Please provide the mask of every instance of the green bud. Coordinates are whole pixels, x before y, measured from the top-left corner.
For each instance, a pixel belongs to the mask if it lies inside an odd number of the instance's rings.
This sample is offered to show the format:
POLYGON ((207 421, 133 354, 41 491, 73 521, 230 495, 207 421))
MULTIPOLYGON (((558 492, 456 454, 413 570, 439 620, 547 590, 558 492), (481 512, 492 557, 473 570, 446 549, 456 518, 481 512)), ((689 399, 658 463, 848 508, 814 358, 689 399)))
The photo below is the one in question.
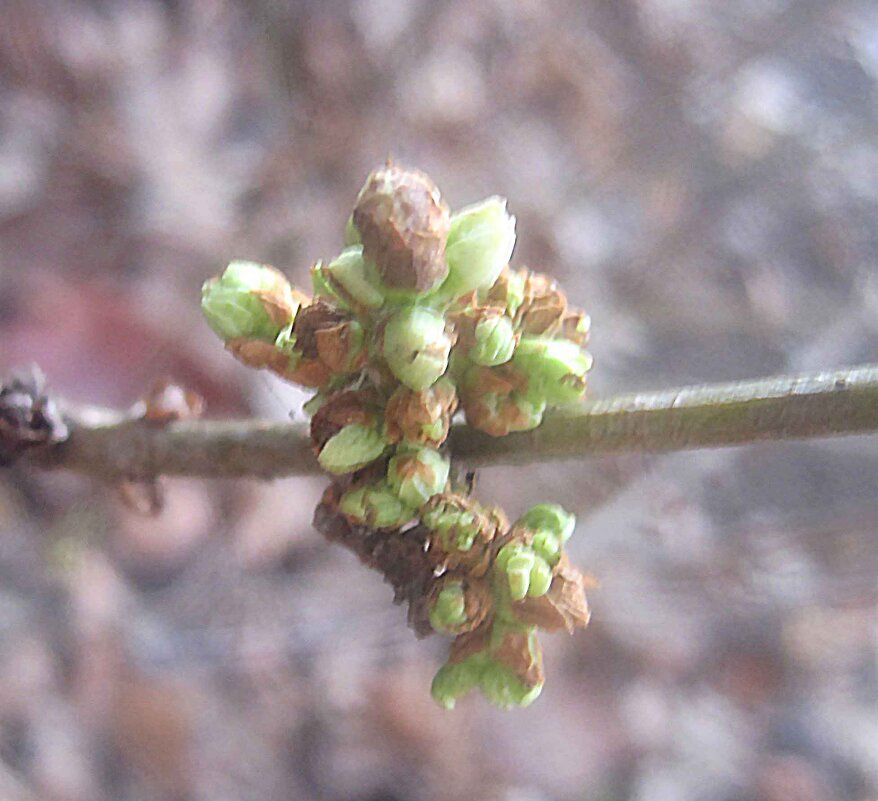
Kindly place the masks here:
POLYGON ((340 255, 322 270, 326 282, 331 285, 335 293, 351 303, 370 309, 379 309, 384 303, 384 298, 381 292, 370 282, 368 269, 363 256, 361 244, 345 248, 340 255))
POLYGON ((467 622, 467 617, 465 603, 465 593, 461 582, 456 582, 442 588, 429 613, 429 620, 434 630, 439 633, 450 634, 455 633, 455 630, 467 622))
POLYGON ((571 341, 537 336, 521 337, 512 360, 513 366, 528 377, 528 386, 525 394, 528 400, 542 400, 551 405, 562 405, 578 402, 584 397, 586 383, 585 375, 592 365, 592 356, 571 341))
POLYGON ((549 590, 551 586, 553 576, 550 564, 541 556, 537 555, 530 573, 529 582, 527 593, 528 597, 540 597, 546 594, 549 590))
POLYGON ((522 600, 527 594, 530 582, 530 576, 535 564, 535 554, 529 550, 521 549, 506 560, 505 570, 509 587, 510 597, 514 600, 522 600))
POLYGON ((350 308, 348 303, 341 297, 329 279, 326 267, 320 260, 311 267, 310 273, 312 286, 312 291, 315 298, 320 298, 328 300, 343 309, 347 310, 350 308))
POLYGON ((451 341, 446 333, 444 316, 434 311, 421 307, 413 307, 399 311, 390 318, 384 330, 383 353, 388 365, 394 374, 403 384, 416 391, 422 391, 433 385, 444 373, 447 367, 451 341))
POLYGON ((386 482, 382 481, 375 484, 355 488, 347 491, 342 497, 339 503, 339 511, 359 523, 374 528, 395 528, 414 519, 415 515, 414 510, 402 503, 386 482))
POLYGON ((550 565, 555 565, 560 557, 561 543, 557 535, 545 530, 537 533, 533 536, 532 547, 536 553, 550 565))
POLYGON ((465 208, 452 215, 450 228, 446 245, 446 256, 449 273, 438 292, 449 301, 474 290, 491 286, 509 261, 515 242, 515 218, 507 213, 505 200, 495 196, 465 208))
POLYGON ((495 366, 507 362, 512 356, 515 349, 516 339, 511 319, 505 316, 486 317, 477 323, 474 334, 474 343, 468 354, 471 360, 479 365, 488 366, 495 366))
POLYGON ((283 325, 292 321, 298 307, 290 286, 282 274, 272 268, 247 261, 232 261, 220 277, 209 279, 202 287, 202 311, 210 327, 225 341, 240 338, 274 341, 283 325))
POLYGON ((412 507, 417 508, 426 503, 430 498, 444 490, 448 480, 450 465, 449 461, 436 450, 428 447, 415 447, 399 451, 389 462, 387 474, 389 484, 396 492, 402 501, 412 507))
POLYGON ((539 697, 543 686, 542 681, 530 687, 525 684, 507 667, 491 659, 480 672, 479 679, 479 688, 487 699, 496 706, 502 709, 509 709, 515 707, 525 707, 529 705, 539 697))
POLYGON ((535 552, 535 548, 519 543, 510 543, 501 549, 495 561, 495 570, 505 575, 510 597, 513 601, 522 600, 525 596, 539 597, 548 591, 552 578, 552 570, 547 560, 535 552))
POLYGON ((328 440, 321 450, 318 456, 319 463, 326 471, 338 475, 350 473, 362 468, 381 456, 389 444, 383 435, 374 428, 358 423, 353 423, 346 426, 328 440))
POLYGON ((483 654, 479 653, 471 656, 461 662, 444 664, 437 673, 432 682, 431 691, 432 696, 439 705, 449 710, 454 708, 457 699, 466 694, 479 685, 482 674, 487 664, 487 657, 483 654))
POLYGON ((425 526, 439 535, 440 543, 445 551, 470 551, 480 530, 476 516, 472 513, 459 508, 453 504, 440 502, 423 513, 422 522, 425 526))
POLYGON ((575 516, 567 511, 557 504, 542 503, 534 506, 530 509, 516 521, 515 525, 524 527, 532 531, 547 531, 557 536, 562 544, 566 543, 574 531, 576 520, 575 516))

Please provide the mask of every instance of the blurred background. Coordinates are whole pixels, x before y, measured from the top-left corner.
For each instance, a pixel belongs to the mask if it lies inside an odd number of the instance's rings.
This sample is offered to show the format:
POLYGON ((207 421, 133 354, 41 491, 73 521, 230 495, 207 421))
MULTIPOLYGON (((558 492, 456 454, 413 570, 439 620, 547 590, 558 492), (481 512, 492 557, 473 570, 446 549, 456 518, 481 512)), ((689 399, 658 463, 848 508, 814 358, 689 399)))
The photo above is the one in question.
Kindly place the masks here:
MULTIPOLYGON (((593 395, 874 362, 878 335, 878 6, 869 0, 250 0, 0 0, 0 368, 36 361, 59 394, 76 401, 126 407, 167 376, 206 396, 209 417, 301 415, 301 393, 233 362, 199 317, 199 286, 234 256, 270 262, 305 284, 310 263, 338 252, 344 223, 366 173, 389 154, 432 175, 453 208, 498 192, 519 219, 515 262, 550 272, 593 317, 593 395)), ((416 642, 385 584, 309 528, 324 480, 166 481, 163 513, 148 517, 123 504, 118 491, 71 474, 0 473, 0 797, 14 801, 232 801, 237 799, 574 801, 874 801, 878 794, 878 440, 863 437, 646 457, 642 455, 479 472, 478 493, 516 516, 535 501, 559 501, 579 515, 570 553, 595 578, 593 625, 574 637, 545 637, 547 688, 532 708, 503 714, 473 695, 448 714, 434 706, 427 690, 447 646, 438 638, 416 642)))

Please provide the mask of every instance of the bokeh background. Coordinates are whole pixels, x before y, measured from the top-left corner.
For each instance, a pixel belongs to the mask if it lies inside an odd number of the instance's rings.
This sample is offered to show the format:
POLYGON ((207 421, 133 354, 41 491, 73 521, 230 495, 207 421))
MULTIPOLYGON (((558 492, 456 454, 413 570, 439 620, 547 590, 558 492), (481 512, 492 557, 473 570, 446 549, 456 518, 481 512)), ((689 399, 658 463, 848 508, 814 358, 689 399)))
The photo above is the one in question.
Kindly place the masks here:
MULTIPOLYGON (((516 262, 550 271, 593 316, 594 395, 874 362, 878 330, 878 8, 871 0, 250 0, 0 0, 0 368, 36 361, 57 391, 71 400, 125 407, 165 375, 203 394, 214 417, 301 415, 301 394, 228 358, 199 316, 199 284, 236 255, 272 263, 303 284, 311 262, 339 251, 344 222, 366 173, 390 154, 433 175, 453 207, 499 192, 519 219, 516 262)), ((165 510, 151 518, 123 503, 117 490, 76 476, 11 470, 0 474, 0 796, 11 801, 232 801, 238 799, 584 801, 873 801, 878 795, 878 441, 863 438, 653 456, 635 455, 479 473, 478 493, 516 515, 538 500, 560 501, 580 517, 571 554, 600 581, 588 631, 546 638, 547 687, 531 709, 502 714, 472 696, 450 715, 432 706, 427 688, 446 646, 437 638, 416 642, 382 582, 309 528, 323 480, 165 482, 165 510)))

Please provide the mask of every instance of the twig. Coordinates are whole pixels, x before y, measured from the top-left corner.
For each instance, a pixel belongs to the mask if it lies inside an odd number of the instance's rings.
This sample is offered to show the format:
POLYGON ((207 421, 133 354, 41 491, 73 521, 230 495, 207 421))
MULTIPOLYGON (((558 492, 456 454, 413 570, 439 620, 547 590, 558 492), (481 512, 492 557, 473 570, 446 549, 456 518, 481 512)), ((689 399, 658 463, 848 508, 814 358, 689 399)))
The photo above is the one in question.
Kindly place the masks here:
MULTIPOLYGON (((740 444, 751 442, 825 437, 878 431, 878 365, 866 365, 851 369, 650 392, 591 401, 575 409, 549 416, 537 430, 495 439, 461 425, 454 426, 450 440, 451 452, 473 466, 534 463, 570 458, 584 458, 594 453, 625 450, 654 452, 740 444)), ((130 478, 137 479, 166 475, 269 478, 318 473, 304 424, 249 421, 193 421, 154 425, 100 409, 66 416, 72 432, 68 441, 30 453, 21 461, 47 468, 63 468, 108 479, 130 478)))

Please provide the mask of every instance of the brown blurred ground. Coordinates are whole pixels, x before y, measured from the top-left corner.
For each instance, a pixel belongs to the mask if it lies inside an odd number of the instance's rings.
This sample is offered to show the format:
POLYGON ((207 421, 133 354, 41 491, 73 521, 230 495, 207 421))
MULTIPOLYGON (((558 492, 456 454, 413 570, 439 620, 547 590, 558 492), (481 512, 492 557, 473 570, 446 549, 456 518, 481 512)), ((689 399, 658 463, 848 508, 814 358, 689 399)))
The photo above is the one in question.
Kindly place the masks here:
MULTIPOLYGON (((228 359, 198 316, 198 286, 234 255, 271 262, 302 283, 312 260, 337 252, 345 219, 365 173, 389 154, 432 174, 453 206, 504 193, 518 219, 517 261, 550 270, 594 317, 595 394, 875 361, 878 341, 878 9, 869 0, 601 0, 356 0, 222 2, 218 0, 0 0, 0 368, 36 360, 61 393, 78 400, 126 406, 165 374, 205 394, 212 416, 297 414, 303 396, 228 359)), ((74 801, 296 799, 371 801, 442 799, 705 801, 868 800, 878 797, 878 498, 878 444, 858 439, 482 472, 478 491, 516 514, 537 500, 559 500, 580 515, 572 554, 601 581, 589 631, 548 641, 548 689, 531 709, 503 714, 472 697, 451 715, 434 708, 426 692, 445 645, 414 640, 380 580, 316 537, 308 524, 322 481, 168 482, 165 512, 152 520, 125 509, 114 492, 72 476, 7 472, 0 477, 0 798, 74 801)))

